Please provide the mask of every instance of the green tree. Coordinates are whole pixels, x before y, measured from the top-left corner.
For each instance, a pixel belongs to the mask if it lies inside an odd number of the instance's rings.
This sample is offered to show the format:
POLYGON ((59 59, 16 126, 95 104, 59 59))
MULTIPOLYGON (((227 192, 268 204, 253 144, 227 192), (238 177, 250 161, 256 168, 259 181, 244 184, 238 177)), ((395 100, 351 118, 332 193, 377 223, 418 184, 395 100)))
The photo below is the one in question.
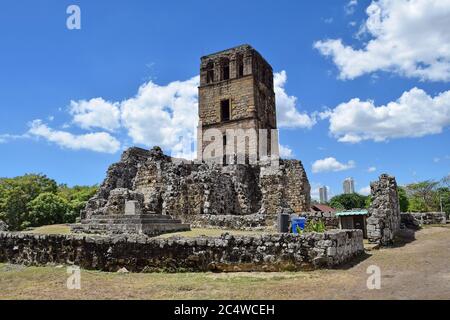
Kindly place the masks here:
POLYGON ((421 198, 412 196, 409 199, 408 211, 413 212, 427 212, 428 210, 428 208, 424 201, 421 198))
MULTIPOLYGON (((442 187, 437 190, 437 192, 439 200, 439 208, 442 200, 442 210, 447 213, 447 216, 450 215, 450 188, 448 187, 442 187)), ((441 211, 440 207, 439 210, 440 211, 441 211)))
POLYGON ((64 222, 66 214, 70 211, 70 207, 68 202, 63 198, 55 194, 51 193, 42 193, 29 203, 28 208, 29 210, 27 220, 33 227, 44 225, 48 225, 62 223, 64 222))
POLYGON ((409 208, 409 199, 408 199, 406 190, 402 187, 398 187, 398 192, 400 208, 401 212, 407 212, 409 208))
POLYGON ((408 210, 414 212, 428 212, 441 210, 439 208, 439 196, 437 192, 437 188, 440 183, 433 180, 427 180, 418 183, 410 184, 406 186, 406 190, 409 200, 409 206, 408 210))
POLYGON ((343 194, 333 197, 330 201, 330 206, 337 209, 346 209, 344 210, 358 209, 365 208, 366 206, 366 202, 368 197, 355 193, 351 194, 343 194))
POLYGON ((79 215, 81 210, 89 199, 97 192, 98 186, 87 187, 83 186, 77 186, 70 188, 66 185, 58 185, 55 181, 41 174, 27 174, 27 175, 11 178, 0 178, 0 219, 6 222, 9 226, 11 230, 22 230, 30 226, 37 226, 50 223, 72 223, 79 215))
POLYGON ((57 192, 57 183, 53 180, 41 174, 28 174, 23 176, 12 178, 0 178, 0 218, 8 224, 11 230, 20 230, 25 228, 31 224, 27 220, 28 210, 27 205, 40 194, 44 192, 57 192))
POLYGON ((26 175, 13 178, 0 178, 0 184, 1 188, 0 191, 4 190, 8 190, 16 188, 20 188, 24 193, 26 193, 29 199, 34 199, 40 194, 45 192, 56 193, 58 189, 57 183, 53 180, 44 175, 40 174, 26 174, 26 175))
POLYGON ((450 175, 449 175, 445 177, 441 180, 441 185, 445 188, 450 188, 450 175))
POLYGON ((67 185, 59 185, 58 195, 65 199, 69 204, 70 210, 65 216, 64 223, 75 223, 76 218, 80 216, 80 211, 86 206, 86 202, 95 195, 98 190, 98 186, 74 186, 73 188, 69 188, 67 185))
POLYGON ((372 202, 372 196, 370 195, 366 197, 365 204, 365 208, 368 209, 369 209, 372 202))
POLYGON ((27 202, 29 199, 29 197, 24 191, 17 187, 9 189, 3 189, 1 194, 2 202, 0 210, 0 218, 8 224, 10 230, 19 230, 28 226, 25 222, 27 213, 27 202))

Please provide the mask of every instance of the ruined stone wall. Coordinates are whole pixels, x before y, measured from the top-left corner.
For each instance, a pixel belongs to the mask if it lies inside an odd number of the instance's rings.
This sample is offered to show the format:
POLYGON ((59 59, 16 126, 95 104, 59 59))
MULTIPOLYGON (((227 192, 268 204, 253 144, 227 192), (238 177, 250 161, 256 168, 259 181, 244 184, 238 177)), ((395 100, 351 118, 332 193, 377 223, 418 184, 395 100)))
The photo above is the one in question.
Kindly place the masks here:
POLYGON ((310 207, 310 186, 304 169, 301 162, 297 160, 280 160, 280 167, 262 167, 260 181, 262 196, 261 212, 272 215, 276 214, 287 208, 294 213, 309 211, 310 207))
POLYGON ((400 220, 401 220, 397 186, 395 178, 386 174, 380 176, 379 181, 373 182, 371 184, 372 203, 369 209, 369 217, 367 220, 367 228, 368 238, 371 243, 378 243, 382 245, 388 245, 392 244, 396 233, 397 233, 400 228, 400 220))
POLYGON ((298 160, 281 160, 282 171, 285 178, 285 192, 286 202, 289 208, 290 208, 295 212, 299 212, 306 211, 310 209, 310 194, 311 192, 309 183, 304 169, 302 163, 298 160))
POLYGON ((249 215, 194 215, 185 217, 185 222, 190 224, 191 228, 209 228, 231 230, 253 231, 258 230, 268 230, 268 228, 272 227, 274 223, 273 219, 271 219, 265 215, 259 214, 253 214, 249 215))
POLYGON ((83 268, 114 272, 124 267, 128 270, 134 272, 183 271, 196 272, 211 271, 222 272, 233 271, 270 271, 299 270, 337 266, 364 252, 362 230, 342 231, 337 230, 321 234, 314 233, 301 235, 279 234, 255 236, 233 236, 225 234, 220 237, 179 238, 159 239, 141 237, 129 238, 124 236, 108 237, 95 237, 60 235, 37 235, 17 233, 0 232, 0 262, 39 266, 50 264, 73 264, 83 268))
POLYGON ((157 147, 149 151, 137 148, 131 148, 124 153, 119 163, 112 165, 108 171, 108 175, 97 194, 89 201, 81 218, 88 218, 95 215, 121 214, 127 201, 136 201, 143 213, 165 214, 183 218, 187 216, 207 214, 212 215, 246 215, 260 213, 275 215, 283 208, 288 208, 293 212, 309 211, 310 201, 310 185, 300 161, 292 160, 281 160, 281 165, 277 168, 263 168, 259 166, 245 165, 237 165, 221 166, 213 164, 198 164, 188 161, 182 162, 164 155, 161 149, 157 147))
MULTIPOLYGON (((209 228, 231 230, 256 231, 260 230, 263 231, 272 231, 277 229, 277 216, 275 215, 254 214, 248 215, 211 215, 205 214, 203 215, 197 215, 185 216, 184 222, 189 223, 192 228, 209 228)), ((304 212, 294 215, 307 218, 307 221, 312 221, 317 222, 322 221, 329 230, 334 229, 338 229, 339 225, 339 220, 333 213, 317 212, 304 212)))
POLYGON ((424 213, 401 213, 401 223, 406 225, 406 227, 411 228, 416 228, 422 225, 426 225, 441 224, 445 225, 447 222, 446 212, 426 212, 424 213))
POLYGON ((81 216, 82 219, 87 218, 92 214, 107 214, 106 210, 108 209, 107 203, 112 190, 122 188, 132 190, 135 176, 136 176, 139 166, 144 162, 152 155, 152 151, 150 151, 138 148, 130 148, 123 153, 119 162, 112 165, 108 169, 106 178, 100 187, 98 193, 88 201, 86 208, 82 211, 81 216))
POLYGON ((4 221, 0 220, 0 231, 6 231, 8 230, 8 226, 4 221))

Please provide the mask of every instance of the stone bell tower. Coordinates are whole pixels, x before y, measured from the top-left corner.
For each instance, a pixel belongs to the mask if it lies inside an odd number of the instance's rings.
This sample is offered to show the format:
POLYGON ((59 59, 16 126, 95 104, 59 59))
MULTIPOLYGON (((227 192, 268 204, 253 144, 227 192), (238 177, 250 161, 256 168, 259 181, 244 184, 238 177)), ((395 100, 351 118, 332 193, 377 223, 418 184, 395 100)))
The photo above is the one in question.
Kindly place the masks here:
MULTIPOLYGON (((238 138, 230 137, 227 133, 227 129, 254 129, 257 137, 245 137, 245 152, 256 152, 258 159, 261 155, 259 145, 261 141, 266 141, 260 138, 261 133, 260 129, 267 129, 267 150, 270 155, 272 140, 279 140, 270 134, 272 129, 276 129, 276 108, 272 66, 254 49, 248 45, 242 45, 237 47, 211 54, 201 58, 199 97, 199 140, 197 153, 198 159, 205 160, 215 155, 205 154, 205 148, 216 139, 205 139, 203 133, 210 129, 216 129, 220 131, 224 151, 226 144, 233 145, 230 141, 232 138, 235 145, 238 138)), ((224 156, 223 161, 227 161, 224 156)))

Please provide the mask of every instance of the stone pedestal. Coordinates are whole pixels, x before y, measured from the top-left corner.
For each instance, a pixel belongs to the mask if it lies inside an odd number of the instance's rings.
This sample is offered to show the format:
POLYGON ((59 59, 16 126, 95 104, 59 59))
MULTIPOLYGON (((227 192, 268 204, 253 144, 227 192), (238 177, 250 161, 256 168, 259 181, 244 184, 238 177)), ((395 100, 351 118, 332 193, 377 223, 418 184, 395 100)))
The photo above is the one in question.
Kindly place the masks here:
POLYGON ((142 212, 141 207, 138 201, 127 201, 125 204, 125 215, 129 216, 130 215, 140 215, 142 212))

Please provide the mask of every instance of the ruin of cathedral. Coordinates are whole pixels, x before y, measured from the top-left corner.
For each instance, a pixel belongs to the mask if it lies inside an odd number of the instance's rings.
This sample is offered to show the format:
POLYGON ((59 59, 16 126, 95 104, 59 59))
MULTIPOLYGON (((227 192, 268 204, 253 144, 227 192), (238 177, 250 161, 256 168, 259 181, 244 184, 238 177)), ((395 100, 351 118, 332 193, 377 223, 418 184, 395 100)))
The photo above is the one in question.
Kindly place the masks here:
POLYGON ((299 213, 310 211, 310 185, 301 161, 278 159, 278 140, 276 132, 276 106, 272 68, 257 51, 248 44, 202 57, 200 67, 201 79, 199 89, 199 124, 198 159, 194 161, 180 161, 164 154, 159 146, 149 150, 133 147, 124 152, 119 162, 110 166, 105 179, 96 195, 90 200, 81 215, 81 223, 71 226, 75 232, 139 233, 152 236, 163 233, 189 229, 189 223, 202 223, 205 227, 220 217, 244 219, 248 222, 270 220, 281 212, 299 213), (266 155, 277 157, 277 165, 270 162, 257 162, 266 155), (239 131, 243 133, 244 155, 239 154, 239 131), (221 152, 228 147, 235 150, 225 156, 221 152), (243 155, 244 162, 232 161, 243 155), (216 144, 214 148, 208 148, 212 144, 216 144))

